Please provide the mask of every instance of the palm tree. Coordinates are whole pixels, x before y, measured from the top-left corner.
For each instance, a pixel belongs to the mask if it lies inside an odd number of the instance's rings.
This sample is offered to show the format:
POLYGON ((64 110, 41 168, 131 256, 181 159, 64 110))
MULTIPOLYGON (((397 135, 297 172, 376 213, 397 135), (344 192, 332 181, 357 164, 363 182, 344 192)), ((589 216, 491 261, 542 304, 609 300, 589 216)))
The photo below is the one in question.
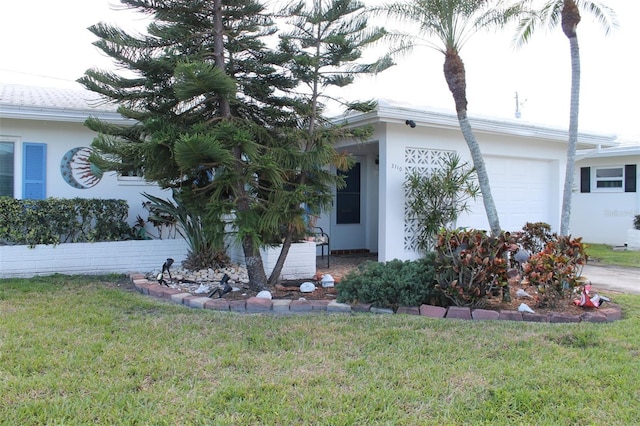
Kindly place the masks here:
MULTIPOLYGON (((577 32, 577 27, 581 19, 580 11, 590 13, 602 26, 606 34, 617 25, 614 11, 602 3, 592 0, 543 0, 545 2, 540 9, 533 11, 525 16, 521 21, 515 38, 516 44, 521 45, 527 42, 540 24, 553 28, 560 24, 563 32, 569 40, 571 60, 571 83, 570 106, 569 129, 566 167, 560 229, 560 235, 569 235, 572 190, 574 178, 575 159, 578 131, 580 76, 580 62, 577 32)), ((532 0, 526 0, 522 3, 530 3, 532 0)))
MULTIPOLYGON (((466 81, 465 68, 459 51, 470 37, 481 30, 503 26, 512 18, 516 17, 521 9, 520 5, 507 6, 504 1, 474 0, 414 0, 408 3, 396 3, 379 8, 378 12, 417 25, 419 29, 417 40, 421 40, 428 46, 444 54, 444 76, 454 99, 457 116, 461 131, 470 151, 474 167, 476 171, 484 205, 492 235, 498 235, 501 231, 498 214, 491 192, 489 179, 480 147, 473 133, 467 114, 466 81), (438 42, 430 40, 434 37, 438 42)), ((415 35, 411 35, 411 39, 400 37, 401 42, 395 49, 396 53, 406 51, 417 45, 415 35)))

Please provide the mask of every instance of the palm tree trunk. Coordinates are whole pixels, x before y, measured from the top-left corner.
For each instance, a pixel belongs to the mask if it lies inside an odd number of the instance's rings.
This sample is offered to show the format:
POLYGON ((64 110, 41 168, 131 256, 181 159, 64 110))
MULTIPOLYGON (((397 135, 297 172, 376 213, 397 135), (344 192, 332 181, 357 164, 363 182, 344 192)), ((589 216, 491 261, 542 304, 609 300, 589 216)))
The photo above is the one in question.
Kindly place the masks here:
POLYGON ((571 66, 572 72, 571 83, 570 110, 569 129, 567 153, 567 158, 561 217, 560 235, 565 236, 569 235, 569 230, 571 210, 571 204, 575 166, 575 159, 577 146, 579 107, 580 77, 580 66, 579 49, 577 35, 569 38, 571 55, 571 66))
POLYGON ((501 231, 497 210, 493 199, 488 175, 483 157, 479 146, 473 134, 466 112, 458 112, 458 119, 463 136, 469 148, 475 169, 478 176, 478 181, 482 196, 484 206, 492 235, 495 236, 499 235, 501 231))
POLYGON ((445 54, 445 60, 443 69, 446 81, 454 99, 458 119, 463 136, 468 146, 478 178, 479 184, 486 213, 492 235, 496 236, 500 234, 501 230, 497 210, 491 192, 489 180, 484 161, 479 145, 473 134, 472 128, 468 120, 467 113, 466 84, 466 74, 464 64, 457 51, 453 50, 448 50, 445 54))

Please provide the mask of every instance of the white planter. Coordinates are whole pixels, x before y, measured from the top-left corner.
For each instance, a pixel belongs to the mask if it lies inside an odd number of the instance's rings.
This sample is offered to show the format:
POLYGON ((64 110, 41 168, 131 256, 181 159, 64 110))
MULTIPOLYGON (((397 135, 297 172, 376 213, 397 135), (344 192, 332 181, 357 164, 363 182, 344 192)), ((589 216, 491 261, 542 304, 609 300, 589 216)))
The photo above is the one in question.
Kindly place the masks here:
POLYGON ((634 229, 630 229, 628 230, 627 231, 627 248, 634 250, 640 250, 640 230, 634 229))
MULTIPOLYGON (((280 279, 287 280, 310 279, 316 274, 316 246, 315 242, 301 242, 299 243, 293 243, 290 248, 281 273, 280 279)), ((281 250, 281 246, 261 250, 261 253, 265 271, 268 277, 274 268, 281 250)), ((241 248, 236 242, 230 245, 227 251, 232 261, 240 264, 244 264, 244 255, 241 248)))
POLYGON ((49 245, 37 245, 33 248, 23 245, 0 246, 0 278, 23 277, 30 277, 40 275, 49 275, 57 273, 66 274, 98 274, 140 272, 144 273, 160 269, 167 258, 173 258, 178 266, 186 257, 189 248, 183 238, 164 240, 145 240, 110 242, 82 243, 66 243, 55 246, 49 245))

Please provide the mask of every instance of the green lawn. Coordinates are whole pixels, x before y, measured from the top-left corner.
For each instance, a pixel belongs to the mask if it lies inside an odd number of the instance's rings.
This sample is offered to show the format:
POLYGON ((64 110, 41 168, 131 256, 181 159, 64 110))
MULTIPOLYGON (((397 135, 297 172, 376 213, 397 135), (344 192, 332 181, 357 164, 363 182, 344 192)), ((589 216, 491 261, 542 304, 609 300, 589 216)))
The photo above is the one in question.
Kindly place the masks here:
POLYGON ((190 425, 195 424, 264 425, 479 424, 580 424, 623 425, 640 423, 640 296, 610 295, 623 306, 623 320, 606 324, 544 324, 513 322, 474 322, 399 315, 352 314, 285 316, 236 314, 186 308, 106 284, 114 279, 59 276, 26 280, 0 280, 0 425, 62 424, 67 425, 190 425))
POLYGON ((587 243, 586 253, 588 254, 590 262, 596 263, 601 263, 605 264, 640 268, 640 251, 636 250, 620 250, 618 249, 614 250, 612 246, 603 244, 593 244, 587 243))

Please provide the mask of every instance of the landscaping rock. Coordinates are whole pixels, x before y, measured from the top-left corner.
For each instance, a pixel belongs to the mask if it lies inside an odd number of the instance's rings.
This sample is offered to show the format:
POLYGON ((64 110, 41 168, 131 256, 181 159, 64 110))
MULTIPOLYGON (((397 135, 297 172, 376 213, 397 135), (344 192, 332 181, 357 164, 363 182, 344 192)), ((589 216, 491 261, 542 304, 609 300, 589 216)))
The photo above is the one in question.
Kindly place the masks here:
POLYGON ((308 293, 312 292, 316 290, 316 286, 311 282, 305 282, 300 285, 300 292, 307 293, 308 293))

